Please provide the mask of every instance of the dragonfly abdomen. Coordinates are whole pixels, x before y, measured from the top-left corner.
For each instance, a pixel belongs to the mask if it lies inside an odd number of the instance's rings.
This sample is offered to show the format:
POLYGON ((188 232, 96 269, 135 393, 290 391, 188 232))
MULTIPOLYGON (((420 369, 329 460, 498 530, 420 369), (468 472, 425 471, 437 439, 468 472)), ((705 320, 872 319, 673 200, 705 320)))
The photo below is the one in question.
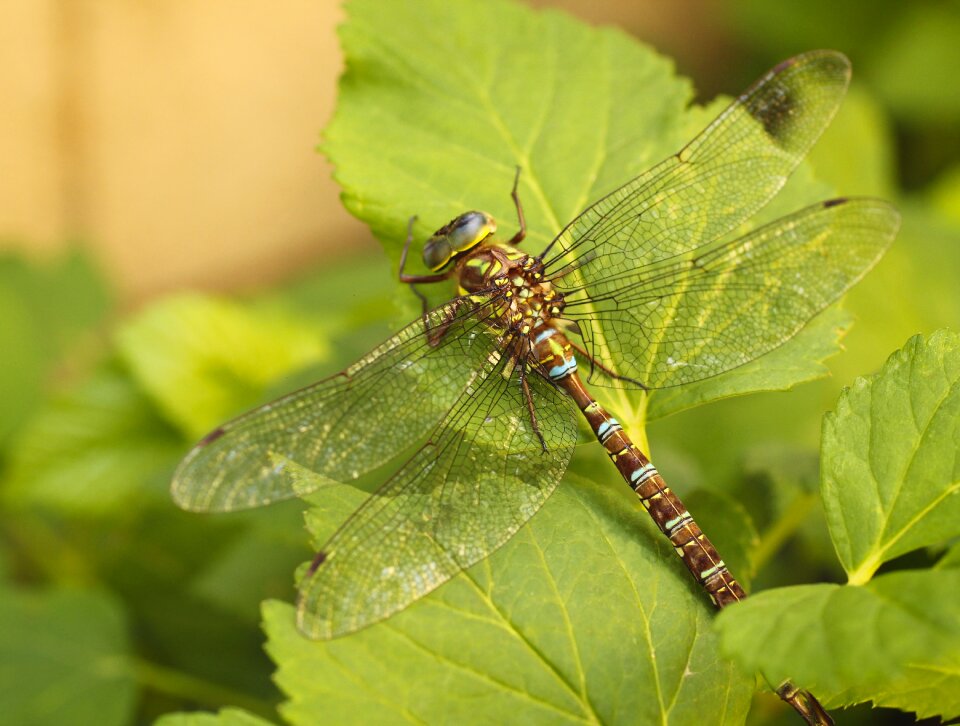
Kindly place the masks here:
POLYGON ((673 493, 649 459, 634 445, 618 421, 607 412, 588 392, 578 374, 576 359, 572 351, 573 346, 562 332, 550 326, 535 332, 534 343, 538 361, 547 375, 574 399, 611 460, 659 528, 671 541, 675 550, 689 570, 702 585, 718 608, 743 599, 747 595, 729 571, 713 545, 694 520, 680 499, 673 493))

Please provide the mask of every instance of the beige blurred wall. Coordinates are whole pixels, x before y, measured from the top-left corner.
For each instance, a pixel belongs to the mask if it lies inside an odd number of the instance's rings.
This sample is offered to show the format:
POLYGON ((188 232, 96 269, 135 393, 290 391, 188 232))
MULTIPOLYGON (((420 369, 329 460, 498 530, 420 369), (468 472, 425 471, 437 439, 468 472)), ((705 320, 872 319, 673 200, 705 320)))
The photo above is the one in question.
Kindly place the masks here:
MULTIPOLYGON (((270 283, 322 258, 376 249, 367 230, 342 209, 328 163, 315 150, 320 131, 332 112, 341 60, 335 29, 344 13, 336 0, 75 0, 0 0, 0 250, 14 248, 48 255, 79 239, 92 249, 125 301, 134 302, 176 288, 234 289, 270 283)), ((665 51, 693 58, 710 56, 712 0, 647 1, 527 0, 534 6, 556 5, 592 22, 617 23, 665 51)))
POLYGON ((4 0, 0 29, 0 98, 6 99, 0 118, 0 245, 52 252, 78 237, 91 247, 127 301, 177 287, 233 288, 269 282, 311 259, 375 247, 364 227, 343 212, 327 163, 315 152, 320 130, 331 115, 341 60, 334 28, 343 18, 339 3, 296 0, 274 3, 258 0, 4 0))

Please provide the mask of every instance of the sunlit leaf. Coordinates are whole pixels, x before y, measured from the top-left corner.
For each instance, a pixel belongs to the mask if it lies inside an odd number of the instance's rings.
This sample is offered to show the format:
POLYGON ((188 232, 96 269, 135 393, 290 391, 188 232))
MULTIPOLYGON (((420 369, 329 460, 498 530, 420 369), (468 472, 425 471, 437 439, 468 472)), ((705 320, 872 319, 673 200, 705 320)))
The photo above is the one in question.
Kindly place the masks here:
MULTIPOLYGON (((892 130, 881 105, 855 82, 833 121, 808 156, 817 176, 845 194, 852 194, 890 198, 896 193, 892 130)), ((859 74, 859 67, 854 67, 855 77, 859 74)))
POLYGON ((905 571, 881 575, 864 586, 811 585, 776 589, 755 595, 740 604, 722 611, 717 620, 724 651, 736 657, 744 667, 759 670, 775 684, 788 677, 815 691, 820 699, 833 706, 871 700, 929 714, 953 715, 944 710, 946 702, 933 708, 930 697, 956 681, 956 655, 960 650, 960 570, 942 571, 905 571), (922 685, 917 681, 923 672, 937 678, 922 685), (909 692, 916 689, 915 699, 909 692))
POLYGON ((154 722, 154 726, 268 726, 272 722, 238 708, 226 708, 215 714, 199 712, 166 714, 154 722))
POLYGON ((853 583, 865 583, 882 563, 917 548, 944 541, 960 533, 960 460, 955 456, 960 438, 960 336, 942 330, 926 340, 917 336, 892 356, 876 376, 859 380, 840 399, 835 412, 825 416, 822 446, 822 492, 831 534, 841 562, 853 583))
MULTIPOLYGON (((278 665, 277 681, 290 700, 281 710, 293 724, 315 723, 318 713, 331 722, 389 720, 561 723, 588 720, 606 723, 742 723, 753 687, 752 677, 737 672, 715 654, 709 606, 662 536, 654 530, 625 487, 602 486, 578 477, 564 485, 532 521, 494 555, 390 620, 331 642, 308 641, 296 630, 292 607, 270 602, 264 610, 269 652, 278 665)), ((321 527, 335 527, 336 516, 329 516, 321 527)))
POLYGON ((266 388, 276 378, 322 359, 326 354, 325 340, 311 327, 280 311, 257 311, 239 304, 201 295, 182 295, 163 300, 143 312, 119 331, 117 339, 120 352, 135 378, 172 422, 193 438, 199 437, 218 423, 260 401, 266 388))
MULTIPOLYGON (((337 112, 326 133, 325 151, 334 161, 347 208, 370 225, 395 260, 399 253, 407 220, 416 213, 415 247, 427 234, 466 209, 481 208, 493 213, 507 232, 516 224, 509 193, 514 167, 521 166, 520 190, 529 230, 523 249, 537 251, 586 205, 677 150, 724 108, 726 101, 711 103, 708 109, 688 105, 690 90, 659 57, 612 30, 585 30, 563 16, 551 13, 536 15, 501 2, 459 4, 456 9, 436 2, 411 3, 369 12, 363 1, 352 4, 352 21, 340 30, 348 57, 337 112), (476 29, 494 25, 511 31, 499 33, 495 42, 476 29)), ((759 390, 780 390, 824 374, 823 359, 838 351, 836 327, 849 327, 834 313, 827 313, 799 337, 754 364, 691 388, 652 394, 650 416, 657 417, 712 400, 759 390)), ((827 196, 829 190, 801 169, 771 205, 737 233, 827 196)), ((630 428, 643 422, 642 405, 634 418, 626 412, 637 396, 620 396, 612 401, 630 428)))

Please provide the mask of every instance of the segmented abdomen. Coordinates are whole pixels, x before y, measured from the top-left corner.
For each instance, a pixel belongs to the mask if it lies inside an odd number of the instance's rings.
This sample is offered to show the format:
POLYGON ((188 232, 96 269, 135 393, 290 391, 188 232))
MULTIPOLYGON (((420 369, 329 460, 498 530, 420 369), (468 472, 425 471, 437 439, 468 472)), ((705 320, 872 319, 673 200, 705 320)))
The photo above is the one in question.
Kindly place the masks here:
POLYGON ((729 571, 710 541, 703 533, 679 498, 672 492, 651 462, 629 439, 619 422, 604 410, 585 388, 577 373, 577 363, 570 343, 562 333, 552 328, 546 328, 534 334, 534 345, 539 363, 548 376, 572 396, 616 467, 662 532, 669 538, 685 565, 706 590, 718 609, 744 598, 746 594, 729 571))

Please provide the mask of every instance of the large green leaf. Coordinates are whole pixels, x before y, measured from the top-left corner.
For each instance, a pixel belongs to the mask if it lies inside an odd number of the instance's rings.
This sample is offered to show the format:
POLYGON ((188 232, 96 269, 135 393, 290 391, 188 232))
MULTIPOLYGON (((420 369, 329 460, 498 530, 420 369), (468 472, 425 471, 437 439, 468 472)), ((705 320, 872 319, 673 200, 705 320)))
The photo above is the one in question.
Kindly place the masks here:
POLYGON ((907 552, 960 535, 960 459, 956 454, 960 437, 960 335, 942 331, 925 340, 918 335, 889 359, 877 376, 861 379, 840 397, 836 411, 825 416, 822 443, 822 494, 833 540, 840 560, 852 583, 865 583, 881 564, 907 552))
MULTIPOLYGON (((636 506, 625 487, 609 488, 578 477, 559 490, 530 524, 491 557, 390 620, 334 641, 308 642, 295 628, 293 607, 269 602, 264 611, 269 653, 278 665, 277 682, 291 700, 281 709, 291 723, 344 722, 575 723, 743 723, 754 681, 717 656, 709 605, 665 541, 636 506)), ((313 521, 321 540, 359 497, 358 491, 342 486, 343 498, 324 497, 329 509, 313 521)))
POLYGON ((113 599, 98 592, 59 590, 34 592, 0 589, 0 699, 4 723, 61 726, 96 724, 121 726, 130 722, 135 704, 136 688, 128 655, 127 633, 122 611, 113 599))
POLYGON ((777 589, 760 593, 721 613, 716 621, 724 651, 734 655, 744 666, 761 671, 775 684, 789 677, 810 688, 829 706, 871 700, 928 715, 940 714, 948 719, 960 713, 955 692, 950 693, 957 681, 957 655, 960 651, 960 570, 896 572, 879 576, 865 586, 812 585, 777 589))
MULTIPOLYGON (((586 28, 558 13, 535 13, 501 0, 452 4, 431 0, 386 5, 356 0, 350 6, 351 21, 340 30, 348 61, 336 114, 327 130, 324 149, 336 166, 346 207, 372 227, 394 260, 398 259, 408 218, 419 215, 414 231, 418 241, 467 208, 479 208, 495 214, 506 231, 517 224, 509 192, 515 166, 521 166, 520 192, 529 229, 523 248, 538 251, 587 205, 680 148, 722 109, 724 102, 689 109, 690 85, 673 75, 669 62, 615 30, 586 28)), ((667 394, 654 410, 656 417, 709 400, 760 390, 781 389, 823 374, 822 359, 838 350, 835 313, 778 351, 769 373, 760 362, 680 394, 667 394)), ((769 220, 827 195, 825 189, 802 170, 757 220, 769 220)), ((610 402, 632 432, 646 421, 642 397, 618 392, 610 402)))

